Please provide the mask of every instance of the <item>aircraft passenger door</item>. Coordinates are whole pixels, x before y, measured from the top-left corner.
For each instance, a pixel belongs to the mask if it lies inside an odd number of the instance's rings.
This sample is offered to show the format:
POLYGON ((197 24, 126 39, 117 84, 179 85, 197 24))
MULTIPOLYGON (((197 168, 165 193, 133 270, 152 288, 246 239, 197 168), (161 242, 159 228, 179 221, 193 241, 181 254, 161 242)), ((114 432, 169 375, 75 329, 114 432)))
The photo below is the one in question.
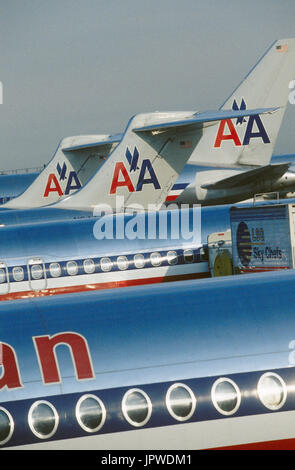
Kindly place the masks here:
POLYGON ((40 258, 32 258, 30 259, 29 259, 27 264, 29 285, 31 289, 36 291, 46 289, 47 285, 47 281, 46 274, 45 265, 42 259, 40 258))
POLYGON ((9 278, 8 269, 5 263, 1 262, 0 263, 0 295, 3 294, 7 294, 9 291, 10 287, 9 278))

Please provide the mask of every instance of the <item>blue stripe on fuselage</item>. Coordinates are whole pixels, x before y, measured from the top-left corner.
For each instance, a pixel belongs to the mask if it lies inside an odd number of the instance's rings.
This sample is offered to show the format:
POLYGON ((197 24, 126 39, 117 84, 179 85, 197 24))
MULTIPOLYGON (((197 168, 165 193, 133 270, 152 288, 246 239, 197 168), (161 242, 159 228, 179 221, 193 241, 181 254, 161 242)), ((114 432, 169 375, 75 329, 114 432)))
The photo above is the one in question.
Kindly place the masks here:
MULTIPOLYGON (((149 384, 136 384, 136 388, 147 394, 152 404, 152 411, 150 419, 142 428, 152 428, 175 425, 183 423, 201 422, 210 420, 223 419, 227 417, 234 418, 272 413, 277 411, 267 409, 258 398, 257 389, 258 381, 265 371, 228 375, 226 378, 233 381, 241 394, 241 404, 233 415, 227 416, 215 408, 211 398, 211 394, 214 384, 221 376, 216 376, 182 380, 181 376, 173 382, 165 382, 149 384), (195 410, 189 419, 181 421, 170 415, 166 403, 166 394, 170 386, 176 383, 186 384, 195 396, 197 401, 195 410)), ((78 422, 76 412, 76 406, 83 393, 82 392, 57 395, 49 397, 38 396, 38 400, 48 400, 55 409, 59 418, 58 428, 55 433, 49 440, 71 439, 90 435, 87 431, 82 429, 78 422)), ((125 419, 122 410, 122 399, 124 395, 131 388, 125 387, 91 390, 92 394, 100 399, 106 411, 106 418, 100 429, 91 435, 130 431, 136 428, 125 419)), ((15 423, 14 432, 6 446, 14 446, 41 442, 39 438, 35 436, 28 426, 28 416, 30 407, 35 403, 36 399, 13 401, 2 404, 12 417, 15 423)), ((294 369, 287 368, 272 371, 280 376, 287 386, 294 384, 295 374, 294 369)), ((295 411, 295 393, 293 387, 288 387, 288 395, 281 411, 295 411)), ((189 409, 186 402, 185 410, 189 409)), ((139 433, 141 428, 137 428, 139 433)))

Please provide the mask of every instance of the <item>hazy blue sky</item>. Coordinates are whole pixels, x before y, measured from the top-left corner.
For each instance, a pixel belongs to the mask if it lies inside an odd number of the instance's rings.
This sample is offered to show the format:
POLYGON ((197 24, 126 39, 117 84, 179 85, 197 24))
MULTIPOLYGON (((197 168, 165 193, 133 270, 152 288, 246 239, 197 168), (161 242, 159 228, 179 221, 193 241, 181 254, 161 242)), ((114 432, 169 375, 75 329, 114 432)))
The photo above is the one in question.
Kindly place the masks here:
MULTIPOLYGON (((132 114, 159 110, 202 110, 218 108, 274 39, 295 36, 295 0, 86 0, 0 0, 0 25, 1 55, 0 80, 3 84, 4 102, 0 105, 1 169, 20 168, 46 163, 52 156, 60 139, 71 135, 122 132, 132 114)), ((295 105, 289 104, 275 149, 276 153, 295 152, 295 105)))

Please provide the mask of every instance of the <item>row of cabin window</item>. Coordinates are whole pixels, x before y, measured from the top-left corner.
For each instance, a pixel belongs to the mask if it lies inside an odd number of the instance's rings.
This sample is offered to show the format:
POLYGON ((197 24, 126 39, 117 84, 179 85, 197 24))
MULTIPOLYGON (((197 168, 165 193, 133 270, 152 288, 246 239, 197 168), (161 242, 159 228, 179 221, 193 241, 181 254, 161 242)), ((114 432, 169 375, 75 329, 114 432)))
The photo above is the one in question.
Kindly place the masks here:
MULTIPOLYGON (((135 267, 139 269, 144 268, 146 263, 150 261, 152 265, 156 267, 161 265, 164 257, 158 252, 152 252, 149 259, 145 258, 143 254, 136 254, 133 259, 135 267)), ((43 266, 40 264, 32 264, 30 267, 30 274, 32 279, 35 280, 42 279, 44 274, 43 266)), ((111 271, 115 263, 109 257, 104 257, 100 259, 100 266, 102 271, 107 272, 111 271)), ((13 279, 18 282, 23 281, 25 277, 24 267, 18 266, 17 267, 13 267, 12 272, 13 279)), ((49 271, 52 278, 61 277, 62 269, 58 262, 54 262, 49 265, 49 271)), ((86 274, 91 274, 95 272, 96 265, 94 260, 89 258, 83 261, 83 267, 86 274)), ((119 270, 126 270, 129 266, 129 261, 125 254, 117 257, 116 264, 119 270)), ((66 264, 67 273, 72 276, 77 275, 79 270, 78 263, 75 261, 68 261, 66 264)), ((171 250, 167 252, 166 258, 169 265, 176 265, 178 262, 178 256, 176 251, 171 250)), ((193 262, 194 258, 193 250, 184 250, 184 256, 185 262, 189 263, 193 262)), ((6 268, 0 268, 0 283, 6 282, 6 268)))
MULTIPOLYGON (((49 401, 39 400, 32 404, 28 414, 28 424, 34 435, 41 439, 47 439, 53 436, 58 428, 59 418, 57 410, 49 401)), ((104 404, 100 398, 93 394, 87 394, 80 397, 76 404, 75 415, 80 426, 84 431, 91 433, 99 431, 105 423, 107 412, 104 404)), ((132 388, 124 394, 121 405, 123 415, 127 422, 135 427, 144 426, 151 418, 153 405, 150 398, 146 392, 137 388, 132 388)), ((184 422, 191 418, 197 407, 197 398, 190 387, 182 383, 175 383, 167 390, 165 402, 168 412, 174 419, 184 422)), ((223 415, 233 415, 239 409, 241 402, 241 392, 234 380, 224 377, 216 380, 211 390, 211 400, 216 410, 223 415)), ((260 377, 257 387, 257 394, 262 404, 267 408, 274 411, 280 409, 285 403, 287 396, 287 388, 285 383, 279 375, 268 371, 260 377)), ((14 428, 14 422, 10 413, 4 408, 0 407, 0 444, 4 444, 11 438, 14 428)))

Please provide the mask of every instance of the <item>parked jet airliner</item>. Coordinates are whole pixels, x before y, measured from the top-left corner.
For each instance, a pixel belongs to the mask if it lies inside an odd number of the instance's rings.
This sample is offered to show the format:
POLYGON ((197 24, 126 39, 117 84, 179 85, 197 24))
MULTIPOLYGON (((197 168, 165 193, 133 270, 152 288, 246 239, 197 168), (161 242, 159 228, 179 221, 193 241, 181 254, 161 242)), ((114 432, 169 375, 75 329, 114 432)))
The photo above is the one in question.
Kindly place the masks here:
POLYGON ((294 290, 295 276, 293 272, 265 273, 255 277, 249 275, 179 283, 69 295, 0 304, 1 375, 0 380, 0 446, 9 449, 133 449, 278 448, 295 449, 294 413, 295 409, 294 392, 295 371, 294 350, 295 341, 294 290))
MULTIPOLYGON (((10 190, 15 197, 2 205, 0 209, 9 209, 35 207, 39 207, 53 203, 64 197, 68 196, 82 187, 98 169, 101 164, 122 137, 121 133, 120 135, 84 135, 67 137, 61 140, 52 158, 39 174, 17 175, 17 186, 12 182, 10 190)), ((1 188, 1 192, 5 191, 5 188, 1 188)), ((2 179, 0 179, 1 186, 2 179)))
MULTIPOLYGON (((186 112, 170 113, 155 113, 135 116, 128 125, 122 139, 117 136, 120 141, 104 163, 86 184, 71 195, 43 209, 29 209, 25 211, 16 210, 13 215, 8 211, 1 210, 1 223, 6 225, 11 223, 32 220, 46 220, 50 218, 63 218, 73 216, 72 210, 90 211, 99 203, 106 203, 115 208, 116 196, 123 196, 127 205, 153 203, 160 205, 164 202, 171 189, 184 190, 185 195, 190 189, 190 185, 179 183, 173 188, 174 184, 189 158, 191 163, 228 169, 222 178, 229 176, 229 168, 236 167, 247 169, 259 166, 260 175, 279 173, 286 170, 286 165, 276 165, 275 169, 267 167, 272 155, 274 146, 286 107, 288 96, 288 84, 295 72, 295 55, 294 38, 275 42, 217 112, 205 113, 186 112), (267 109, 275 112, 264 113, 267 109)), ((58 197, 62 192, 57 177, 53 173, 47 176, 47 181, 31 192, 31 200, 19 198, 19 203, 27 207, 45 204, 40 202, 40 195, 43 200, 49 196, 58 197)), ((58 167, 63 176, 64 166, 61 162, 58 167)))
POLYGON ((204 208, 185 209, 179 210, 175 209, 152 212, 109 214, 78 220, 55 221, 37 224, 25 224, 20 227, 5 227, 0 230, 0 246, 5 247, 1 254, 0 265, 0 301, 19 299, 95 290, 197 278, 209 277, 208 261, 205 255, 207 237, 211 232, 224 231, 230 228, 230 205, 204 208))
MULTIPOLYGON (((208 236, 214 233, 219 233, 221 237, 230 227, 230 209, 233 205, 221 205, 215 207, 174 208, 152 212, 109 214, 77 220, 55 221, 37 224, 25 224, 20 227, 5 227, 0 230, 0 246, 5 247, 1 254, 0 265, 0 301, 12 300, 79 292, 175 281, 186 279, 198 279, 210 277, 208 254, 208 236)), ((262 202, 264 206, 274 201, 262 202)), ((291 204, 295 199, 288 199, 291 204)))
POLYGON ((275 142, 281 125, 284 112, 288 103, 289 91, 289 84, 295 75, 295 38, 277 41, 271 45, 264 55, 234 93, 226 101, 223 106, 235 109, 245 109, 252 106, 253 102, 258 106, 268 106, 269 101, 274 106, 280 104, 280 113, 262 119, 251 117, 247 119, 237 119, 234 126, 233 121, 224 121, 219 124, 216 132, 211 128, 214 151, 222 149, 225 157, 217 166, 214 160, 214 152, 207 156, 201 144, 194 151, 190 159, 191 164, 197 165, 193 179, 181 194, 178 203, 187 202, 208 205, 231 203, 251 198, 255 193, 276 192, 287 193, 295 188, 295 172, 289 170, 290 164, 275 162, 270 163, 271 159, 270 144, 275 142), (199 164, 210 168, 198 171, 199 164), (251 140, 253 145, 248 145, 251 140))

